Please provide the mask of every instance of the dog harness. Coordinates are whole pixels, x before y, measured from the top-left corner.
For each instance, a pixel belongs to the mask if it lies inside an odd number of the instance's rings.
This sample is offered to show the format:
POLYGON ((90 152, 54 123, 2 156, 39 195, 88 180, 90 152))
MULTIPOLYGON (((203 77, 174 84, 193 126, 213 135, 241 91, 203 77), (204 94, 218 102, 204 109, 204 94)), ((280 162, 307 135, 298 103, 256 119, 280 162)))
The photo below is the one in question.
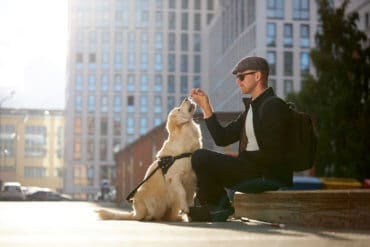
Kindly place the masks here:
POLYGON ((191 153, 185 153, 175 156, 167 156, 159 157, 157 160, 157 167, 141 182, 140 182, 138 186, 137 186, 130 192, 126 198, 126 199, 128 202, 132 202, 132 199, 134 195, 135 195, 137 191, 146 181, 150 179, 150 177, 154 175, 155 172, 159 169, 161 169, 163 176, 165 176, 169 169, 177 159, 181 159, 184 158, 189 157, 193 154, 191 153))

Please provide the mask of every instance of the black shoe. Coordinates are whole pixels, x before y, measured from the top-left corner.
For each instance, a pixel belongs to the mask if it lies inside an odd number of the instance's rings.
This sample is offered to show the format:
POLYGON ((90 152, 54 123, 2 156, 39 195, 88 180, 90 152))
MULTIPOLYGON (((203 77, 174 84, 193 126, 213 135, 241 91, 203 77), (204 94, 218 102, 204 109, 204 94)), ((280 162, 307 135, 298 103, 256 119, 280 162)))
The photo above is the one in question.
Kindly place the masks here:
POLYGON ((215 208, 210 210, 209 212, 211 219, 212 222, 225 222, 229 217, 229 216, 233 215, 235 211, 233 207, 231 206, 227 207, 221 208, 215 208))
POLYGON ((233 207, 232 206, 224 207, 204 206, 199 206, 195 207, 191 207, 189 211, 189 215, 191 219, 192 222, 225 222, 235 211, 233 207))

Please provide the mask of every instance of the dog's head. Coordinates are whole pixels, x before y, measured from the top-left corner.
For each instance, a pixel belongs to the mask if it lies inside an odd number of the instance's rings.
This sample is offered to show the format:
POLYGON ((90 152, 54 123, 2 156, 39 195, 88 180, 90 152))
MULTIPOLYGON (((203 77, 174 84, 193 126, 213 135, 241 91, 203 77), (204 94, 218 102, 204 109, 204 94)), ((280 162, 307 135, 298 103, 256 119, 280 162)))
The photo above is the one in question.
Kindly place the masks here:
POLYGON ((168 116, 167 123, 167 129, 170 133, 176 129, 181 127, 183 125, 192 121, 192 119, 194 115, 196 107, 196 105, 189 100, 190 99, 185 98, 178 108, 177 107, 172 110, 171 111, 168 116))

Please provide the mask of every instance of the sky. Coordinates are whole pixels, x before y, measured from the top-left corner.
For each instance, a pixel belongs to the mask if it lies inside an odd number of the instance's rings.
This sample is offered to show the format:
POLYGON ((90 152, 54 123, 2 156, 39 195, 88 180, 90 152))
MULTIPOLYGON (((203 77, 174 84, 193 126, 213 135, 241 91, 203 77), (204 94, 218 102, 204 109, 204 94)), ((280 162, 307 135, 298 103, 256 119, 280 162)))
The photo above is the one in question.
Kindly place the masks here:
POLYGON ((0 97, 1 107, 44 109, 64 109, 65 101, 66 69, 68 17, 68 0, 0 0, 0 97), (14 92, 13 97, 8 97, 14 92))

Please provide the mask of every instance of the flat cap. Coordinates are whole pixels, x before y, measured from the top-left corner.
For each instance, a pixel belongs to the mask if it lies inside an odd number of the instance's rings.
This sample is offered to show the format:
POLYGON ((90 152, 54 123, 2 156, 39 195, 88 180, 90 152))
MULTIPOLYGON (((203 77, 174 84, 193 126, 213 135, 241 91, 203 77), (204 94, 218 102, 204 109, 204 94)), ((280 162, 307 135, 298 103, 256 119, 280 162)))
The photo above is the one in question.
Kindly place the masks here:
POLYGON ((232 71, 233 74, 236 74, 242 72, 246 70, 250 70, 263 71, 269 73, 269 66, 267 62, 264 58, 256 56, 248 56, 250 57, 245 57, 240 60, 234 67, 232 71))

